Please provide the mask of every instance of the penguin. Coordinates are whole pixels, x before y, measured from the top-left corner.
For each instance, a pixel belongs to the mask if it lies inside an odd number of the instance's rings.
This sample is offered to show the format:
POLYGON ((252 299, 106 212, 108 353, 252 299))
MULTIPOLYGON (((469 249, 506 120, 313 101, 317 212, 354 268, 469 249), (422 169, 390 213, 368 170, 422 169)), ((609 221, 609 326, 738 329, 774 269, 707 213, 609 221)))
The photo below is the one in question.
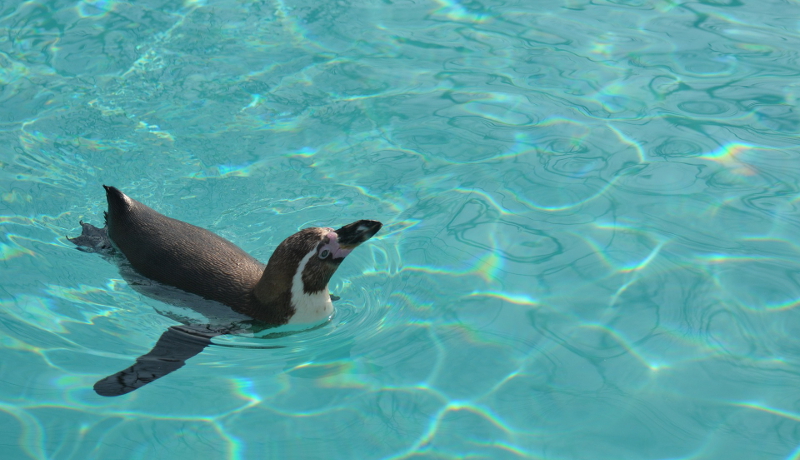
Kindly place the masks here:
POLYGON ((329 280, 347 255, 378 232, 383 224, 373 220, 360 220, 336 229, 325 227, 306 228, 286 238, 274 251, 267 264, 263 264, 229 241, 205 229, 168 217, 129 197, 115 187, 104 185, 108 206, 103 229, 81 221, 82 234, 68 240, 85 252, 96 252, 116 260, 123 276, 132 287, 146 295, 177 305, 184 305, 201 312, 214 311, 209 317, 216 315, 225 320, 205 323, 178 318, 184 324, 171 327, 163 333, 151 351, 137 359, 133 366, 98 381, 93 388, 100 396, 120 396, 131 392, 182 367, 186 360, 200 353, 217 336, 255 328, 259 330, 288 324, 312 327, 323 323, 333 315, 332 297, 328 290, 329 280))

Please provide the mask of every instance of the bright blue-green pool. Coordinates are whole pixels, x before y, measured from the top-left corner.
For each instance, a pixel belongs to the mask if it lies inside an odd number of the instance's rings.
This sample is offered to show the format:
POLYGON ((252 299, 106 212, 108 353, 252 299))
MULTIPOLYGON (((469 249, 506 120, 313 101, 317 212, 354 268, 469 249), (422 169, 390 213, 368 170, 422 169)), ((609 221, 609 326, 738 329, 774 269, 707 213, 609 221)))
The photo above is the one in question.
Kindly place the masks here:
POLYGON ((140 0, 0 0, 0 457, 10 459, 291 459, 800 460, 800 180, 800 3, 794 0, 560 0, 370 0, 140 0), (107 259, 77 250, 65 237, 80 234, 80 219, 100 226, 106 205, 102 184, 113 185, 158 211, 216 232, 265 262, 282 239, 305 226, 340 226, 358 219, 380 219, 384 230, 350 255, 331 281, 337 313, 325 327, 289 336, 222 336, 179 370, 127 395, 110 399, 94 394, 93 382, 128 366, 176 322, 158 312, 171 307, 133 291, 107 259))

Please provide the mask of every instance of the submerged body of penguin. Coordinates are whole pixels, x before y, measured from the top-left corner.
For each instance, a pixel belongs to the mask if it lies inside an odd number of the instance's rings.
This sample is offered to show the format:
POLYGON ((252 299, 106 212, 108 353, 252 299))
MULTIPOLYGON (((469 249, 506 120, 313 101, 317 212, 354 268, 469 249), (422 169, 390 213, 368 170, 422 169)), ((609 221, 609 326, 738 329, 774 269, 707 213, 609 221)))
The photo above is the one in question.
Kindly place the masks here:
MULTIPOLYGON (((267 326, 319 323, 331 317, 333 308, 328 288, 330 278, 347 255, 356 247, 376 234, 382 226, 380 222, 369 220, 356 221, 339 229, 317 227, 304 229, 287 238, 277 247, 265 266, 230 242, 202 228, 165 216, 129 197, 114 187, 105 186, 107 199, 106 227, 101 229, 82 222, 82 235, 68 239, 83 250, 112 254, 118 250, 136 274, 163 285, 201 297, 208 303, 233 311, 238 318, 251 319, 267 326)), ((171 327, 163 334, 150 352, 138 358, 136 364, 125 370, 97 382, 93 388, 102 396, 116 396, 128 393, 183 366, 187 359, 199 353, 209 344, 212 337, 234 331, 223 326, 204 324, 171 327)))

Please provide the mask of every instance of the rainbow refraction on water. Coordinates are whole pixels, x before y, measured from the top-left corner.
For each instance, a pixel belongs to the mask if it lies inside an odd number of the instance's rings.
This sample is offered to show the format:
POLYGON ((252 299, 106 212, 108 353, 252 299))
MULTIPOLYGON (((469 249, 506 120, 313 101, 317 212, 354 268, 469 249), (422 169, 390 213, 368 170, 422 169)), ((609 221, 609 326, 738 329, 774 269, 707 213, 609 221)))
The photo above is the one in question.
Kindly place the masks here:
POLYGON ((0 2, 0 446, 8 459, 461 459, 800 460, 800 153, 798 0, 521 0, 249 1, 227 0, 24 0, 0 2), (215 232, 265 262, 282 239, 307 226, 340 226, 359 219, 380 220, 384 229, 347 258, 330 282, 336 311, 330 322, 312 331, 222 335, 181 369, 127 395, 108 399, 94 394, 93 383, 132 364, 188 311, 139 294, 109 259, 77 250, 65 237, 80 234, 80 221, 101 225, 106 204, 102 184, 113 185, 160 212, 215 232))

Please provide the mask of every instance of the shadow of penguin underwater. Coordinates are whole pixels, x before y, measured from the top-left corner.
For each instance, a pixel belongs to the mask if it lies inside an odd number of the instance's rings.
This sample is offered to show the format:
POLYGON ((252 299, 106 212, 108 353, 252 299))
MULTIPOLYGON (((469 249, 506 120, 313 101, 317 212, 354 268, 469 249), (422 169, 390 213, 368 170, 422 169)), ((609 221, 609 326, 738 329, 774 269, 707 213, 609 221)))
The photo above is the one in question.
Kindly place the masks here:
POLYGON ((378 221, 359 220, 336 230, 322 227, 306 228, 285 239, 275 250, 265 266, 232 243, 207 230, 163 215, 112 187, 104 185, 108 204, 105 227, 100 228, 81 222, 82 234, 69 240, 86 252, 96 252, 113 259, 120 265, 120 272, 133 288, 148 296, 196 310, 220 312, 221 321, 173 326, 163 333, 151 351, 137 359, 133 366, 98 381, 93 388, 101 396, 117 396, 126 394, 178 369, 209 345, 213 337, 245 330, 248 326, 263 329, 288 324, 319 324, 331 317, 333 308, 328 288, 330 278, 347 255, 356 247, 376 234, 383 225, 378 221))

